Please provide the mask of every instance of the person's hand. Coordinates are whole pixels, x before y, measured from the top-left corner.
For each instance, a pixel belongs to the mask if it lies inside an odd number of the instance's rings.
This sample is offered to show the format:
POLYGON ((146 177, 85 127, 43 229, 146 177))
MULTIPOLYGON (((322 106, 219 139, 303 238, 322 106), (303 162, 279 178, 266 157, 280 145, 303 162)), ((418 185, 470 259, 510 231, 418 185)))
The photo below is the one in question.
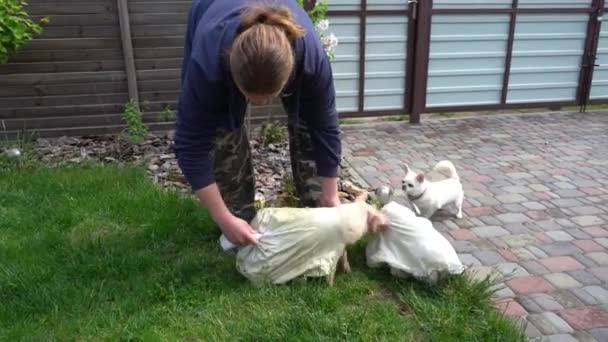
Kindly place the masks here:
POLYGON ((222 231, 228 240, 236 245, 243 246, 257 243, 257 240, 254 234, 256 233, 254 229, 245 221, 233 215, 230 215, 218 222, 222 231))

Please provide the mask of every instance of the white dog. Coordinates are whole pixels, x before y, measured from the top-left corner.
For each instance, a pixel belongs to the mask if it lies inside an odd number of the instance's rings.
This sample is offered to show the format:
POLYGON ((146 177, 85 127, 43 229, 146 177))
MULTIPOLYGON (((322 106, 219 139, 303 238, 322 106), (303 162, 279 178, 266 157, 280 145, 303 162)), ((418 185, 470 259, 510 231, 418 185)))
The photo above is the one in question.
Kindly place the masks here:
POLYGON ((407 195, 418 215, 430 218, 436 211, 445 207, 445 206, 454 203, 457 209, 456 218, 462 218, 462 206, 464 198, 464 191, 455 167, 451 161, 440 161, 434 168, 435 171, 447 171, 449 175, 447 179, 436 182, 429 182, 423 173, 418 174, 413 171, 406 165, 405 167, 406 175, 403 180, 402 185, 402 189, 407 195))

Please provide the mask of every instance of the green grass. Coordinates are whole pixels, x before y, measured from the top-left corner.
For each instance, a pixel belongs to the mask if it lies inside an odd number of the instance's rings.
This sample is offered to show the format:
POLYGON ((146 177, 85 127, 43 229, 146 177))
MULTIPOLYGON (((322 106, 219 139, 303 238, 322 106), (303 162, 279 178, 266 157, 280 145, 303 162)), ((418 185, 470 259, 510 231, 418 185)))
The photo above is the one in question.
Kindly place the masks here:
POLYGON ((364 267, 363 243, 354 247, 350 254, 354 273, 338 275, 335 287, 329 289, 323 280, 293 283, 287 286, 253 288, 235 271, 233 257, 223 255, 217 246, 218 230, 210 222, 208 215, 191 200, 172 193, 157 190, 138 169, 88 165, 55 169, 25 167, 0 170, 0 337, 2 341, 27 340, 49 341, 54 340, 249 340, 263 341, 316 340, 484 341, 521 341, 518 330, 491 307, 489 284, 473 285, 462 276, 449 279, 434 287, 426 287, 418 283, 394 280, 383 270, 372 271, 364 267))

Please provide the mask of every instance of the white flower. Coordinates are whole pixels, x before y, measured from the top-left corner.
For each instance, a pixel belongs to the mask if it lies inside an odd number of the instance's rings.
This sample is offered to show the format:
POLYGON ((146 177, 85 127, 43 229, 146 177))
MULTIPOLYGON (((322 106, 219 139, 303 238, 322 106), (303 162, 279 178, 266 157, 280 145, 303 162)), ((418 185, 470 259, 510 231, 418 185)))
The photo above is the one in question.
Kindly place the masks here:
POLYGON ((329 48, 334 49, 338 44, 338 39, 332 32, 327 38, 327 40, 329 48))
POLYGON ((325 19, 321 19, 315 26, 316 30, 319 32, 325 32, 329 27, 329 20, 325 19))

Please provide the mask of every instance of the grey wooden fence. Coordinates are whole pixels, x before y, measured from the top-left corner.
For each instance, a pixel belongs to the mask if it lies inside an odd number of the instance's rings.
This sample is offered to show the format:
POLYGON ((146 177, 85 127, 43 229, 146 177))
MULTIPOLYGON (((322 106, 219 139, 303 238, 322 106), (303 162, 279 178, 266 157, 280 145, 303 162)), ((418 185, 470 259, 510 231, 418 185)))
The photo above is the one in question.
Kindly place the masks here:
MULTIPOLYGON (((119 132, 123 127, 122 114, 125 104, 130 98, 139 98, 146 123, 154 130, 164 130, 173 126, 160 113, 167 108, 174 109, 179 93, 179 79, 187 17, 191 1, 134 0, 31 0, 26 9, 34 18, 49 17, 50 21, 40 36, 28 43, 6 64, 0 66, 0 135, 14 136, 24 131, 33 132, 41 136, 78 135, 119 132), (121 23, 120 17, 129 21, 121 23)), ((260 122, 270 115, 282 118, 280 106, 270 106, 252 109, 252 123, 260 122)))

